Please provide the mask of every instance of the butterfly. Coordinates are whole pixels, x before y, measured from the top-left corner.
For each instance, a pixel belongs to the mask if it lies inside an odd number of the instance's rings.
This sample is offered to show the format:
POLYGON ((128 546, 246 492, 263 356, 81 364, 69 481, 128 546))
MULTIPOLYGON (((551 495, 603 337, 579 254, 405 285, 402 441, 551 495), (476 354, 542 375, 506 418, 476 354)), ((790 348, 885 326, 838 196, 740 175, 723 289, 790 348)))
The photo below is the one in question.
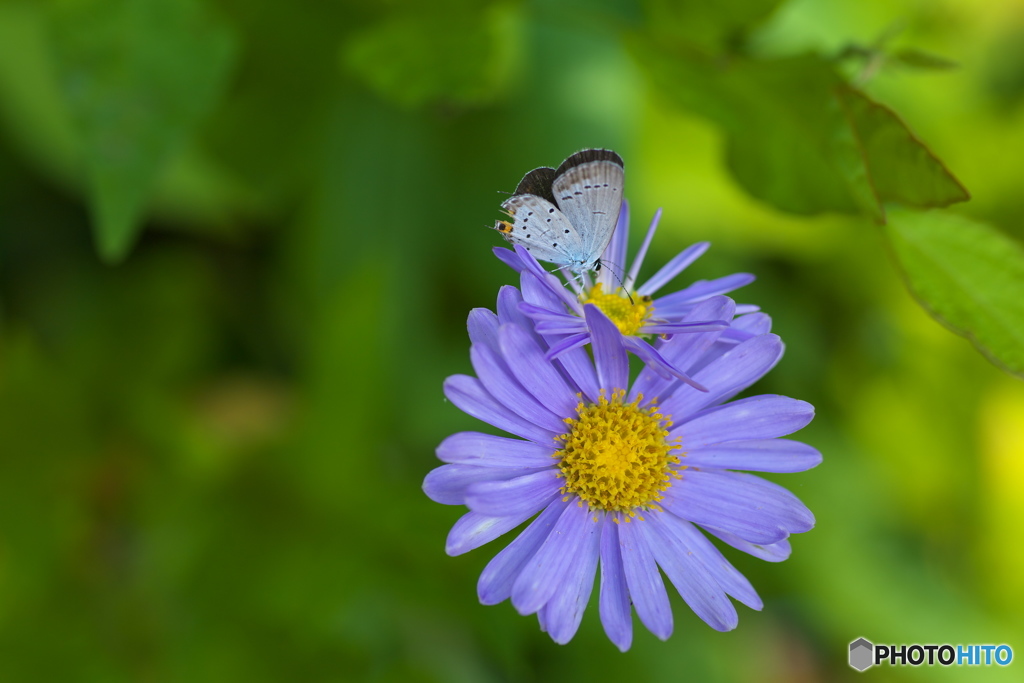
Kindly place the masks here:
POLYGON ((570 269, 578 274, 591 270, 601 270, 601 256, 612 237, 621 207, 624 181, 624 165, 620 156, 613 151, 602 149, 586 149, 570 156, 556 169, 543 167, 532 170, 523 177, 512 196, 501 205, 512 221, 498 220, 494 226, 511 243, 521 245, 537 258, 570 269))

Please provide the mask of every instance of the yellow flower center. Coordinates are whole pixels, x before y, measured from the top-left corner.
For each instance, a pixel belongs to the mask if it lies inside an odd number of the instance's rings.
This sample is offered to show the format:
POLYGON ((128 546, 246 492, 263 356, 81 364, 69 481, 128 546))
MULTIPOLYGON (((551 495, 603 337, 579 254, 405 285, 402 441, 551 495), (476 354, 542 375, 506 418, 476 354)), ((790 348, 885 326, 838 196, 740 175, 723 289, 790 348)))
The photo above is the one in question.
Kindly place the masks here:
POLYGON ((669 466, 679 464, 679 458, 671 452, 681 448, 680 444, 668 441, 671 420, 659 413, 654 405, 640 409, 641 396, 631 403, 623 403, 624 390, 614 390, 610 401, 602 391, 598 403, 586 405, 581 401, 577 407, 577 418, 568 418, 564 421, 570 425, 569 431, 557 438, 562 447, 554 456, 561 458, 559 465, 565 482, 561 490, 566 495, 574 494, 594 509, 626 513, 630 517, 634 517, 638 509, 661 509, 657 505, 672 479, 681 476, 669 466))
POLYGON ((624 295, 624 291, 621 287, 615 292, 604 294, 602 283, 596 283, 581 299, 582 304, 592 303, 598 306, 618 328, 625 335, 636 335, 645 322, 650 316, 654 309, 649 296, 634 296, 632 300, 624 295))

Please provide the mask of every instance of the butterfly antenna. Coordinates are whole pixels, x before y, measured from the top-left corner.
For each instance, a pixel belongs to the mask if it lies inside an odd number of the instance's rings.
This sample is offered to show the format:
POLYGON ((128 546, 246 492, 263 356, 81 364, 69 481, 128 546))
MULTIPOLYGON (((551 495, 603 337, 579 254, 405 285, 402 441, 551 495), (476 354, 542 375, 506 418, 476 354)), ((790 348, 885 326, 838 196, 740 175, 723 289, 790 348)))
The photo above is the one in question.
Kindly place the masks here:
POLYGON ((615 269, 612 268, 611 264, 600 263, 601 265, 608 268, 611 273, 619 283, 619 288, 623 290, 626 293, 631 305, 635 305, 630 293, 626 287, 622 279, 615 269))

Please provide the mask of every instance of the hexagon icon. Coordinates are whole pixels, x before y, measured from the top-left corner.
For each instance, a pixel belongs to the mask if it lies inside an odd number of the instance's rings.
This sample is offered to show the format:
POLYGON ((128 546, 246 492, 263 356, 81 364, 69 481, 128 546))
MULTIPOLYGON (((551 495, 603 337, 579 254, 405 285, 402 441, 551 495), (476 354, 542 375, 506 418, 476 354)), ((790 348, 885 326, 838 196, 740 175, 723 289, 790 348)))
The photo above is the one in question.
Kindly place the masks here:
POLYGON ((862 637, 850 643, 849 660, 849 665, 859 671, 863 671, 873 665, 873 644, 862 637))

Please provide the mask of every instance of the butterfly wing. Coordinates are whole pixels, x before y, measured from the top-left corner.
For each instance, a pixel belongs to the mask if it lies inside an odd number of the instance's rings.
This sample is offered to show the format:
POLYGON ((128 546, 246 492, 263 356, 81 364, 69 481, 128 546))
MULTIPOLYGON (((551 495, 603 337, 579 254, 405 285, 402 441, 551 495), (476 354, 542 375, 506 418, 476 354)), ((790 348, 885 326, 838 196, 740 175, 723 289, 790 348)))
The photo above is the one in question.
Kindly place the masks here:
POLYGON ((509 222, 499 221, 495 226, 509 242, 524 246, 534 257, 562 266, 572 266, 578 261, 582 252, 582 242, 579 234, 563 213, 551 202, 540 196, 529 194, 517 194, 505 201, 501 206, 513 220, 509 222))
POLYGON ((552 193, 552 186, 557 174, 555 169, 548 167, 540 167, 527 173, 520 182, 514 193, 516 195, 528 194, 537 196, 545 199, 555 206, 555 199, 552 193))
POLYGON ((616 224, 622 200, 624 180, 624 165, 620 156, 610 150, 588 149, 577 153, 566 159, 556 171, 551 190, 558 207, 579 233, 585 268, 592 268, 610 240, 616 224))

